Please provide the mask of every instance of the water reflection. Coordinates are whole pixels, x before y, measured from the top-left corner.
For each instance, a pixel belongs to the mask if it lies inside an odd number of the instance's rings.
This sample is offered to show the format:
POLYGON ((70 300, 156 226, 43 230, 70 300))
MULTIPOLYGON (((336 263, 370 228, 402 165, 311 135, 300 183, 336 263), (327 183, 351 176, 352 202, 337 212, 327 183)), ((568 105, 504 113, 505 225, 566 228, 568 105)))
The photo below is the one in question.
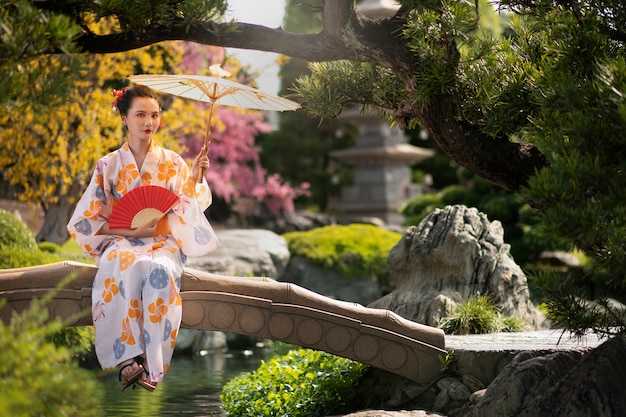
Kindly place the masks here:
POLYGON ((222 386, 239 373, 255 370, 267 354, 263 349, 243 352, 213 353, 202 356, 175 356, 165 380, 151 393, 139 387, 121 392, 117 384, 117 373, 106 373, 96 370, 104 391, 104 416, 126 417, 176 416, 213 417, 226 416, 220 405, 219 398, 222 386))

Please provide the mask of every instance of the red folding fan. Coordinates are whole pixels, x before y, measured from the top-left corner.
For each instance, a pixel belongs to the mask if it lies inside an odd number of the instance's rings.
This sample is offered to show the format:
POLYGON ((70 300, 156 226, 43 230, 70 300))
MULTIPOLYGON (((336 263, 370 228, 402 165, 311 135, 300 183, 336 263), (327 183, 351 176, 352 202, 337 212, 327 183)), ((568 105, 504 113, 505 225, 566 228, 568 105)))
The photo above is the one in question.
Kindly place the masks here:
POLYGON ((179 201, 179 197, 165 187, 147 185, 149 186, 141 186, 133 189, 123 196, 116 204, 109 218, 109 229, 127 228, 134 229, 160 219, 179 201))

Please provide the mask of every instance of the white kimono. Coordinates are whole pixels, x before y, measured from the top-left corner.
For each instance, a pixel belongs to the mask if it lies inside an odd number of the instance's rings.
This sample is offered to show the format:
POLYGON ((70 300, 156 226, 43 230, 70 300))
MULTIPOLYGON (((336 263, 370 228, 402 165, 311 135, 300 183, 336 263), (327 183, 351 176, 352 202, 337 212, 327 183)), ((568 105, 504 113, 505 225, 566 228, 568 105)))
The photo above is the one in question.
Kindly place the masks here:
POLYGON ((182 305, 179 293, 184 264, 187 256, 200 256, 216 250, 219 246, 216 236, 204 213, 211 202, 211 193, 205 180, 197 184, 184 160, 176 153, 152 144, 140 172, 126 142, 122 147, 99 160, 89 185, 78 203, 68 226, 68 231, 86 253, 95 257, 99 268, 93 284, 92 299, 92 315, 96 336, 96 354, 103 369, 113 368, 122 362, 140 355, 146 358, 144 365, 149 371, 151 381, 160 382, 168 369, 181 321, 182 305), (140 239, 98 234, 113 206, 127 192, 141 185, 155 185, 165 187, 177 194, 181 199, 166 216, 160 220, 154 237, 140 239))

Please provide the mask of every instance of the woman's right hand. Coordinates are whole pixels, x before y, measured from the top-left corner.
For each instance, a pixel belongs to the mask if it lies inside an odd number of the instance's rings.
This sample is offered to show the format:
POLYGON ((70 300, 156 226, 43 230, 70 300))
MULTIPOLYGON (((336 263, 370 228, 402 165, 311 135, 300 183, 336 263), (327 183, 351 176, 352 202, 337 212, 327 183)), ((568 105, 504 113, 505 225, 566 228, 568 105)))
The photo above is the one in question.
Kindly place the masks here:
POLYGON ((114 229, 110 229, 108 221, 102 227, 99 232, 99 234, 117 235, 118 236, 138 238, 153 237, 155 233, 157 228, 158 220, 156 220, 151 223, 145 225, 134 229, 126 228, 114 229))
POLYGON ((134 233, 134 235, 129 237, 142 238, 149 237, 153 237, 155 233, 157 228, 158 220, 153 221, 153 222, 137 228, 135 229, 127 229, 134 233))

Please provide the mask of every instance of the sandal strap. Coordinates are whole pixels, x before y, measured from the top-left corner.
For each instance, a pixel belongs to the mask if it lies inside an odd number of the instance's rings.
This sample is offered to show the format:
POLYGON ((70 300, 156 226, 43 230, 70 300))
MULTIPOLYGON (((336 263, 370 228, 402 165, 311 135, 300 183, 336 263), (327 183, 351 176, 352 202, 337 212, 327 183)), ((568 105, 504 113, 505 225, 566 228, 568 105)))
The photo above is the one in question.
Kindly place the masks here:
POLYGON ((130 362, 120 368, 119 371, 118 377, 119 381, 122 381, 122 374, 123 370, 127 368, 127 367, 131 367, 136 363, 132 362, 130 362))
MULTIPOLYGON (((126 376, 122 380, 121 371, 120 374, 120 384, 122 387, 122 391, 132 385, 134 388, 134 384, 141 378, 141 376, 145 370, 142 365, 137 364, 137 369, 132 371, 126 376)), ((134 363, 129 364, 131 367, 134 363)), ((126 366, 122 367, 125 368, 126 366)))

